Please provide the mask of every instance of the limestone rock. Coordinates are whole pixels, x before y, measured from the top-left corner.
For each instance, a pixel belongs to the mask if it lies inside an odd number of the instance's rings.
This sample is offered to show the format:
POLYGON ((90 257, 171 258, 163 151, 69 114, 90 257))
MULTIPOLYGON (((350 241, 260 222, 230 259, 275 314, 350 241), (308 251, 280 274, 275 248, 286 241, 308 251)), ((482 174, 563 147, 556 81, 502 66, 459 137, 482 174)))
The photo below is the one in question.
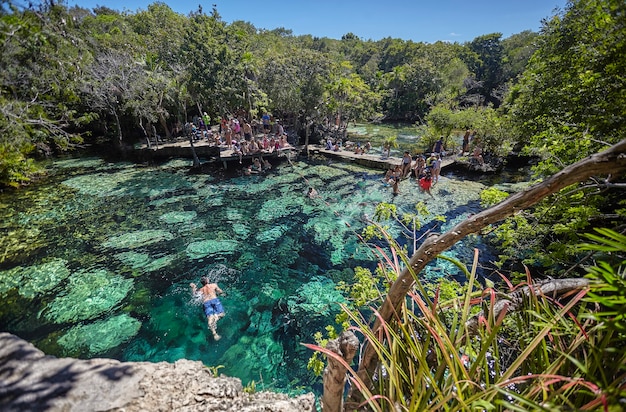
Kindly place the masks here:
POLYGON ((143 411, 220 411, 255 412, 260 411, 292 412, 315 411, 315 397, 311 393, 290 399, 287 395, 269 392, 244 393, 240 379, 221 376, 215 377, 198 361, 180 360, 175 363, 124 362, 108 359, 81 360, 48 356, 26 341, 7 333, 0 333, 0 403, 3 411, 122 411, 126 412, 143 411))

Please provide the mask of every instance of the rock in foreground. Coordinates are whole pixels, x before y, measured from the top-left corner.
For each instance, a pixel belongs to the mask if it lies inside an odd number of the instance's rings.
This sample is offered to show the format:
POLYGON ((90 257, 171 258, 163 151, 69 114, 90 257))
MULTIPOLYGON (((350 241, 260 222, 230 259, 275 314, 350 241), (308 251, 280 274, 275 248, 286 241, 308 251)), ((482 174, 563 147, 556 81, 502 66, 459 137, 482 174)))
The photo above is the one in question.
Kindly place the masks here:
POLYGON ((283 394, 264 392, 245 394, 240 379, 225 377, 215 377, 198 361, 180 360, 175 363, 121 362, 109 359, 80 360, 47 356, 31 344, 11 334, 0 332, 0 403, 3 411, 106 411, 115 410, 128 412, 135 411, 255 411, 299 412, 315 410, 315 401, 312 393, 293 398, 283 394))

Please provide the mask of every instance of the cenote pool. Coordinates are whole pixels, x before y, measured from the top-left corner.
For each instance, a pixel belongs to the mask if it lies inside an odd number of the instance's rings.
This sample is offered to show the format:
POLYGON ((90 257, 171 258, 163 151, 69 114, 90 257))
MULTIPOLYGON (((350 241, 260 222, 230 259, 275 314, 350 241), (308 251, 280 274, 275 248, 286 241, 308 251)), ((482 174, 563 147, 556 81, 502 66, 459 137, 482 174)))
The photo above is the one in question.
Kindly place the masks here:
MULTIPOLYGON (((154 166, 107 162, 98 158, 57 160, 49 166, 49 176, 37 184, 9 193, 0 193, 0 328, 30 341, 49 355, 85 358, 108 357, 126 361, 175 361, 182 358, 198 360, 209 366, 223 366, 219 372, 242 379, 244 386, 255 380, 257 388, 294 392, 315 389, 319 381, 305 369, 310 352, 298 343, 313 342, 312 334, 332 322, 344 297, 334 288, 337 281, 352 281, 352 269, 357 265, 374 268, 376 263, 368 247, 358 242, 356 234, 365 226, 365 216, 372 216, 377 202, 393 202, 403 210, 412 211, 416 202, 425 200, 432 214, 424 218, 423 230, 444 231, 477 209, 482 183, 445 177, 433 188, 434 200, 419 192, 414 181, 402 181, 397 198, 380 180, 383 173, 329 160, 281 162, 266 174, 246 177, 188 173, 189 161, 177 160, 154 166), (193 301, 188 284, 196 281, 206 275, 228 293, 222 300, 227 313, 217 326, 222 339, 216 342, 211 337, 198 302, 193 301), (308 183, 318 189, 322 199, 306 198, 308 183), (434 215, 446 215, 446 223, 434 221, 434 215)), ((472 236, 447 253, 469 264, 474 247, 481 247, 479 238, 472 236)), ((431 280, 444 276, 458 276, 457 270, 443 261, 434 261, 422 276, 431 280)))

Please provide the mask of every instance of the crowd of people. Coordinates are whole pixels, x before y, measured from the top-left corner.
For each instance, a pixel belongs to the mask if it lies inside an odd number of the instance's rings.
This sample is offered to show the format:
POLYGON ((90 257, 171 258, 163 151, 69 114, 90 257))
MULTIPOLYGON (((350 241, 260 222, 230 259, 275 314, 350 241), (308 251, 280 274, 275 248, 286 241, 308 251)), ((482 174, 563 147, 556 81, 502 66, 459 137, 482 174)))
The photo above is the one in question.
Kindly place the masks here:
POLYGON ((401 180, 408 178, 414 177, 421 191, 433 197, 430 188, 439 181, 442 162, 442 157, 446 154, 442 137, 433 144, 432 153, 427 157, 421 154, 416 156, 414 160, 409 151, 405 151, 400 164, 388 170, 385 175, 384 182, 392 186, 394 195, 399 194, 399 184, 401 180))
POLYGON ((184 133, 195 141, 205 141, 212 145, 222 147, 226 150, 232 150, 232 156, 239 156, 239 164, 243 164, 243 158, 247 156, 253 156, 251 164, 243 168, 243 174, 248 175, 255 174, 271 169, 271 165, 268 160, 262 158, 262 154, 269 154, 291 147, 288 141, 288 136, 280 119, 273 120, 269 114, 265 113, 259 121, 255 120, 250 122, 242 116, 222 117, 219 122, 219 126, 211 127, 210 118, 205 111, 202 116, 194 116, 184 127, 184 133))
POLYGON ((346 141, 344 145, 342 138, 334 139, 329 137, 326 141, 325 150, 339 151, 341 150, 354 151, 355 154, 366 154, 370 151, 372 146, 370 141, 368 141, 363 145, 359 142, 346 141))

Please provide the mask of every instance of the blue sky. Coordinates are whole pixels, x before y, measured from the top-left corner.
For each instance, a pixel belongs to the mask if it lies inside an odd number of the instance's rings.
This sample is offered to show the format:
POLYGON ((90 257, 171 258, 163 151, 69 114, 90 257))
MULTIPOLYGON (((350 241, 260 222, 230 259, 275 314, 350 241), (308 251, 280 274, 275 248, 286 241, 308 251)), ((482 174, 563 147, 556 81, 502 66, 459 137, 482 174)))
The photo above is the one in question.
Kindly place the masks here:
MULTIPOLYGON (((162 0, 177 12, 185 15, 201 6, 206 13, 210 13, 214 3, 223 20, 229 23, 238 20, 250 22, 258 29, 271 29, 282 27, 292 30, 294 35, 310 34, 314 36, 339 39, 344 34, 351 32, 363 39, 377 40, 387 37, 432 43, 436 41, 465 42, 483 34, 498 32, 503 33, 503 38, 525 30, 539 31, 541 19, 554 15, 555 8, 564 8, 567 0, 371 0, 295 0, 289 1, 267 0, 262 1, 228 0, 162 0)), ((135 11, 146 7, 155 1, 145 0, 67 0, 69 6, 75 5, 90 8, 100 5, 119 10, 135 11)))

